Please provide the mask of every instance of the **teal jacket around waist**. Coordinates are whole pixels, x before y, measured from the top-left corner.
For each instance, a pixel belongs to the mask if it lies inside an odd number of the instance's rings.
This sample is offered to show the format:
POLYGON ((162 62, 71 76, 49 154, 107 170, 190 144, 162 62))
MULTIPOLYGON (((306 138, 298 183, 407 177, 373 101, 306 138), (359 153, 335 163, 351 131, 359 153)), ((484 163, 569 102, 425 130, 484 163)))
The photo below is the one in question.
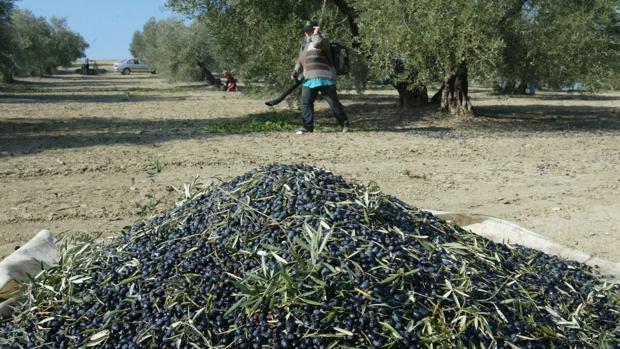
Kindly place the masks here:
POLYGON ((313 78, 315 79, 305 80, 303 82, 303 86, 306 87, 311 88, 315 88, 325 86, 333 86, 337 85, 335 80, 320 78, 313 78))

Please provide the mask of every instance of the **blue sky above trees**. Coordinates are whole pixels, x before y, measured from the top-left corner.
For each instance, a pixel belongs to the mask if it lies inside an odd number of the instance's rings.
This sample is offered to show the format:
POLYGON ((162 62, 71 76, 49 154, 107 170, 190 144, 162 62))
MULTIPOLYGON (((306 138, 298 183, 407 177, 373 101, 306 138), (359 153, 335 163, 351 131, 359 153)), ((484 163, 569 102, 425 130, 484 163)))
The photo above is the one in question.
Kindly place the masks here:
POLYGON ((48 18, 55 17, 66 17, 71 30, 80 33, 90 45, 86 52, 90 59, 118 59, 130 57, 129 47, 134 31, 141 29, 150 16, 160 19, 176 16, 164 6, 164 0, 108 0, 104 1, 90 0, 19 0, 15 2, 18 8, 32 11, 34 15, 48 18))

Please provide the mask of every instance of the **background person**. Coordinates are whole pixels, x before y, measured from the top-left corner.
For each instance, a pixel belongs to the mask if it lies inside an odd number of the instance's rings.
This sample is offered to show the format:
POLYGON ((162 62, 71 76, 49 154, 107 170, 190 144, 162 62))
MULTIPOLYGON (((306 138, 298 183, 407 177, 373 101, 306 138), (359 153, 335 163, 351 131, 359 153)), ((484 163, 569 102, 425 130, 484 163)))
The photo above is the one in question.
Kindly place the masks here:
POLYGON ((233 77, 232 72, 228 71, 225 72, 226 86, 226 92, 236 92, 237 90, 237 86, 236 79, 233 77))

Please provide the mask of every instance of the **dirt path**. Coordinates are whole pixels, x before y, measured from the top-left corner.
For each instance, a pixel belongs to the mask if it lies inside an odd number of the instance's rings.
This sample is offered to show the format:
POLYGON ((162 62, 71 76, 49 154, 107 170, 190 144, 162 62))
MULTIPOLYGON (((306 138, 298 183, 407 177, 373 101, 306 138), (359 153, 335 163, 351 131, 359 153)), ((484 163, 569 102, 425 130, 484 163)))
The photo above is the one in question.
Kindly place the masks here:
POLYGON ((24 89, 0 93, 0 257, 45 227, 62 234, 76 231, 114 233, 145 215, 165 209, 181 196, 180 188, 198 175, 204 183, 225 180, 261 164, 304 162, 323 167, 360 182, 376 181, 384 191, 413 205, 426 208, 488 214, 517 222, 566 245, 620 262, 620 131, 619 122, 620 93, 589 96, 548 95, 531 98, 496 98, 482 91, 473 95, 483 117, 467 124, 450 118, 429 118, 426 114, 404 115, 394 108, 391 92, 368 93, 374 108, 362 108, 363 97, 344 98, 354 124, 373 118, 390 126, 383 131, 359 131, 346 134, 323 132, 300 137, 288 132, 228 134, 206 132, 202 129, 210 123, 244 120, 250 114, 267 110, 258 99, 189 87, 175 88, 147 75, 124 77, 109 74, 85 79, 74 75, 41 80, 33 79, 24 89))

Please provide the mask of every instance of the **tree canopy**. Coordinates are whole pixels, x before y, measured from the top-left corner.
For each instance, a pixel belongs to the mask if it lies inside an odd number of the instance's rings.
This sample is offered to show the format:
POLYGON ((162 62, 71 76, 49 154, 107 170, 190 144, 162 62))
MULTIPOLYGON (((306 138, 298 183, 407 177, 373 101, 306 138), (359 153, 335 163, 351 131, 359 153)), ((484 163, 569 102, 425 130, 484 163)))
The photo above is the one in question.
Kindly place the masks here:
POLYGON ((187 27, 181 19, 168 19, 158 21, 151 17, 145 24, 142 30, 134 33, 130 47, 130 51, 132 55, 147 62, 161 74, 175 80, 199 80, 207 78, 212 79, 210 69, 216 68, 214 53, 207 26, 201 21, 197 20, 187 27))
POLYGON ((36 17, 30 11, 14 9, 12 1, 0 0, 0 73, 5 81, 9 81, 16 75, 39 75, 51 73, 59 66, 68 66, 76 59, 83 56, 88 45, 81 35, 70 30, 65 19, 53 18, 49 21, 43 17, 36 17))
MULTIPOLYGON (((354 1, 338 0, 311 1, 307 0, 282 0, 263 2, 244 0, 167 0, 167 6, 183 14, 199 19, 204 23, 216 49, 227 54, 225 59, 248 78, 285 83, 301 39, 300 28, 305 20, 318 20, 328 36, 353 48, 356 54, 355 66, 369 67, 371 77, 380 78, 388 77, 401 96, 401 105, 406 106, 427 104, 426 89, 431 86, 443 86, 441 95, 443 109, 466 113, 468 109, 467 85, 469 79, 491 86, 501 80, 521 86, 528 82, 555 88, 580 80, 593 89, 609 86, 618 76, 620 58, 618 20, 620 8, 618 0, 428 0, 410 1, 358 0, 354 1)), ((365 68, 353 77, 365 81, 365 68)))
POLYGON ((0 77, 4 80, 9 80, 12 75, 12 68, 14 65, 14 59, 13 55, 14 49, 14 42, 12 32, 13 32, 10 20, 14 5, 13 0, 0 0, 0 77))
POLYGON ((620 36, 619 27, 620 9, 618 0, 592 0, 586 1, 568 0, 526 0, 516 13, 507 19, 498 32, 506 44, 499 62, 498 76, 508 82, 509 92, 522 92, 523 84, 519 87, 519 82, 533 81, 555 88, 572 84, 577 80, 583 81, 586 86, 592 89, 610 87, 610 83, 618 77, 620 57, 620 36))

